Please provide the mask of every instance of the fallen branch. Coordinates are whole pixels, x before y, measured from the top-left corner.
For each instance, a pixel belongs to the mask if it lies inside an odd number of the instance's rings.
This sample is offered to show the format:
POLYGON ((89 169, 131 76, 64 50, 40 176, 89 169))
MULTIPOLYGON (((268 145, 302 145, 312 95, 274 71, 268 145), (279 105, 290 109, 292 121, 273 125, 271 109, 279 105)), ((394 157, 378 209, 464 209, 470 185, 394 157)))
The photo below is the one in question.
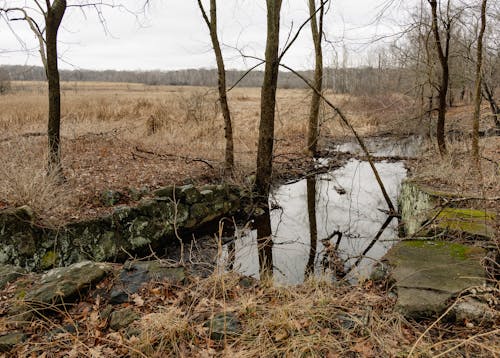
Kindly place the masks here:
POLYGON ((214 167, 208 160, 201 158, 193 158, 185 156, 171 154, 165 153, 159 153, 139 148, 136 145, 135 150, 140 153, 143 153, 155 156, 162 158, 175 159, 183 159, 188 164, 194 162, 199 162, 203 163, 212 169, 214 169, 214 167))
POLYGON ((45 136, 48 134, 45 132, 27 132, 29 133, 25 133, 17 135, 4 138, 0 139, 0 143, 7 142, 16 139, 20 137, 25 138, 36 137, 45 136))

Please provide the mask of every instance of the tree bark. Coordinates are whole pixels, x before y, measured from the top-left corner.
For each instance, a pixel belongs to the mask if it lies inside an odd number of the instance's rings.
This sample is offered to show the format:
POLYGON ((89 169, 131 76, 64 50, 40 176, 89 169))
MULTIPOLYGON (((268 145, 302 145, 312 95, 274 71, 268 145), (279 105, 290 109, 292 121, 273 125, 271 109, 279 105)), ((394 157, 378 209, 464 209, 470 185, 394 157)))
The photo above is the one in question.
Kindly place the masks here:
POLYGON ((279 68, 279 55, 278 53, 279 41, 280 12, 282 0, 267 0, 267 36, 265 57, 266 61, 263 84, 261 91, 261 111, 257 157, 257 167, 255 189, 259 196, 259 200, 267 204, 268 197, 271 183, 273 146, 274 136, 274 127, 277 83, 279 68))
POLYGON ((57 38, 58 30, 66 9, 66 0, 55 0, 52 6, 47 9, 46 18, 46 60, 47 64, 46 71, 48 83, 49 112, 48 119, 48 173, 57 175, 60 179, 62 176, 62 171, 60 149, 60 124, 61 120, 60 89, 60 82, 58 66, 57 38))
POLYGON ((498 130, 500 130, 500 108, 496 102, 494 96, 494 91, 491 86, 488 85, 484 79, 483 79, 482 83, 484 91, 484 95, 487 100, 488 100, 492 114, 495 125, 498 130))
POLYGON ((479 128, 481 97, 482 66, 483 46, 483 36, 485 31, 486 23, 486 8, 487 0, 482 0, 481 9, 481 25, 477 45, 476 77, 475 86, 474 111, 473 118, 472 148, 472 156, 475 163, 478 168, 480 163, 479 156, 479 128))
POLYGON ((445 125, 447 105, 447 95, 449 83, 449 65, 448 61, 449 57, 449 46, 451 34, 451 24, 448 22, 445 27, 446 40, 444 46, 444 50, 439 32, 438 25, 437 4, 437 0, 428 0, 431 7, 432 17, 432 30, 434 35, 435 45, 442 71, 441 76, 441 81, 438 92, 439 98, 438 118, 437 125, 437 135, 438 147, 441 154, 446 154, 445 131, 445 125))
MULTIPOLYGON (((321 41, 322 43, 323 20, 324 8, 322 5, 319 16, 320 18, 319 24, 317 17, 315 0, 309 0, 309 11, 311 18, 310 26, 311 26, 312 35, 315 51, 315 62, 314 85, 319 92, 322 92, 323 78, 323 58, 321 41)), ((313 158, 317 153, 317 146, 319 131, 319 121, 320 97, 317 93, 313 91, 312 96, 309 115, 307 145, 308 154, 313 158)))
POLYGON ((221 104, 221 108, 224 120, 224 127, 226 144, 225 155, 225 165, 224 169, 225 175, 231 175, 234 168, 234 146, 231 116, 227 98, 226 71, 219 40, 217 33, 217 9, 216 0, 210 0, 210 20, 208 17, 200 0, 198 0, 198 4, 209 30, 212 44, 216 59, 218 74, 218 83, 219 99, 221 104))

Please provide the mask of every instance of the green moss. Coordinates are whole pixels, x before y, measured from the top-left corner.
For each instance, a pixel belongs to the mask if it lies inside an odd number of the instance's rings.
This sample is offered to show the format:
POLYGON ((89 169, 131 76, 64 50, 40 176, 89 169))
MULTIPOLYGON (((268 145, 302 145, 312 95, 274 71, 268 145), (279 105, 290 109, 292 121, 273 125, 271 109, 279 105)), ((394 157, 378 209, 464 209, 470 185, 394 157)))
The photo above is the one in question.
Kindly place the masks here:
POLYGON ((480 219, 490 221, 496 219, 496 215, 493 213, 481 210, 472 209, 456 208, 445 208, 440 212, 439 217, 453 218, 456 219, 480 219))
POLYGON ((44 270, 52 268, 56 266, 58 261, 59 261, 59 254, 54 251, 48 251, 42 256, 40 264, 42 269, 44 270))
POLYGON ((461 260, 465 260, 471 257, 477 255, 478 251, 475 247, 463 245, 456 243, 441 241, 414 240, 413 240, 407 240, 409 241, 404 241, 404 245, 409 247, 420 248, 434 249, 437 251, 444 251, 449 252, 451 256, 461 260))
POLYGON ((493 233, 492 225, 495 218, 495 214, 479 210, 471 209, 449 208, 444 208, 438 215, 436 219, 435 227, 451 231, 464 233, 488 237, 491 237, 493 233))

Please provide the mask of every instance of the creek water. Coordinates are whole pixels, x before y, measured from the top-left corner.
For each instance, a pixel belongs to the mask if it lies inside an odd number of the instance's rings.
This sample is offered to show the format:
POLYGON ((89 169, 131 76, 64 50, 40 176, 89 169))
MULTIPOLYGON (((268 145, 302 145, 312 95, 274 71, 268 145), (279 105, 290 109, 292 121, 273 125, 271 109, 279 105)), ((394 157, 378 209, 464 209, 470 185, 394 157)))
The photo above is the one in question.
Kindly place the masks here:
MULTIPOLYGON (((228 267, 243 274, 259 278, 263 272, 270 274, 275 282, 285 284, 299 284, 309 275, 328 275, 335 279, 345 278, 352 282, 369 276, 373 266, 398 239, 397 219, 389 217, 386 211, 387 206, 368 162, 352 158, 341 168, 276 188, 269 199, 271 210, 258 218, 247 228, 237 230, 233 241, 225 247, 225 259, 228 263, 228 267)), ((402 161, 383 161, 375 164, 392 201, 396 202, 402 180, 406 177, 407 172, 402 161)), ((419 144, 414 140, 397 142, 384 140, 382 144, 376 140, 367 143, 374 156, 414 156, 419 144)), ((336 150, 354 153, 358 150, 355 144, 345 144, 336 150)), ((320 160, 319 163, 325 164, 327 160, 320 160)))

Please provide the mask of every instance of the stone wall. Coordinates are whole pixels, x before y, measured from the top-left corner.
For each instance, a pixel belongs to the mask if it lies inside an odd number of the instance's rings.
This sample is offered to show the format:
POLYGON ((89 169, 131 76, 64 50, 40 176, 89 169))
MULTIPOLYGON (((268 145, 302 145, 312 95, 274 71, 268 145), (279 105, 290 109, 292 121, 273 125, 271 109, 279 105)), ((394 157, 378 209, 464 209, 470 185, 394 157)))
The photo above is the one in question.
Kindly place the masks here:
MULTIPOLYGON (((495 227, 496 214, 491 212, 471 208, 471 204, 467 202, 467 206, 463 208, 453 204, 453 199, 457 198, 456 194, 438 191, 421 184, 408 180, 403 182, 400 195, 398 199, 399 210, 404 231, 404 236, 431 236, 444 234, 463 238, 490 239, 494 237, 495 233, 494 225, 495 227)), ((466 203, 463 199, 457 203, 466 203)))
POLYGON ((11 264, 31 270, 43 270, 58 266, 64 266, 85 260, 102 261, 123 261, 131 255, 146 255, 167 246, 177 240, 177 235, 195 230, 208 223, 235 212, 240 207, 240 190, 236 187, 225 185, 202 186, 198 189, 191 185, 176 187, 164 187, 154 192, 152 198, 142 199, 137 207, 117 206, 111 215, 90 220, 72 223, 58 229, 41 227, 35 224, 34 215, 28 206, 0 211, 0 264, 11 264))

